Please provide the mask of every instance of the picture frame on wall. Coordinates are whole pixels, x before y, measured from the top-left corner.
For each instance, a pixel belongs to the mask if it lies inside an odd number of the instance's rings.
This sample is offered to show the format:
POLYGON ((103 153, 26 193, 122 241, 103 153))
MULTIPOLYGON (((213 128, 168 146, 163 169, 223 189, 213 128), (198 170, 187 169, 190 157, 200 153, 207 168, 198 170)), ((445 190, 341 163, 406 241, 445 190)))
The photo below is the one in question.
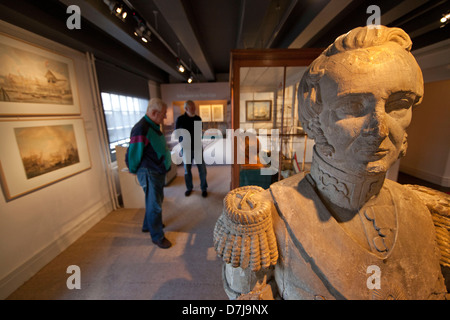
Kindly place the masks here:
POLYGON ((212 121, 217 122, 222 122, 224 121, 223 106, 222 104, 213 104, 212 106, 211 104, 212 114, 212 121))
POLYGON ((74 64, 72 59, 28 43, 4 34, 0 33, 0 116, 31 115, 80 115, 80 106, 74 64))
POLYGON ((0 121, 0 169, 0 175, 2 186, 6 199, 10 200, 31 192, 91 168, 91 164, 83 118, 50 118, 48 119, 10 120, 4 119, 0 121))
POLYGON ((246 101, 246 121, 269 121, 271 120, 272 108, 272 101, 270 100, 250 100, 246 101))
POLYGON ((199 105, 199 115, 203 122, 211 122, 211 106, 209 105, 199 105))

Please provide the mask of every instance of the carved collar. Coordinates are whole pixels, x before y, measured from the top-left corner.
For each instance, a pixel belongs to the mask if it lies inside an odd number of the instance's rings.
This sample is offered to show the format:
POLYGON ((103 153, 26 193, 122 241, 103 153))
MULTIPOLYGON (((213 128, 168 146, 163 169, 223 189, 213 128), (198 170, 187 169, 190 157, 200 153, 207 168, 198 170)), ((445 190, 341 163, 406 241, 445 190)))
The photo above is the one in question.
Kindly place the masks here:
POLYGON ((310 173, 320 193, 336 205, 343 208, 353 210, 358 210, 373 196, 378 194, 383 184, 385 177, 385 173, 361 175, 356 175, 348 173, 334 167, 321 158, 314 147, 313 159, 310 173))

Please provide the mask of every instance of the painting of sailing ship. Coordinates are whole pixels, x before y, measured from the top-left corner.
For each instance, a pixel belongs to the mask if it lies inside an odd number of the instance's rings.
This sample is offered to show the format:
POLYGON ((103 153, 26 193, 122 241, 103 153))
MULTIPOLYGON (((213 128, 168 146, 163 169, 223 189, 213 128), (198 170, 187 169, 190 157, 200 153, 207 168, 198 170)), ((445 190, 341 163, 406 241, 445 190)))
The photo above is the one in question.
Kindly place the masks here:
POLYGON ((78 153, 74 129, 72 124, 66 125, 48 126, 17 128, 14 129, 17 142, 23 165, 28 179, 75 164, 80 161, 78 153))
POLYGON ((249 121, 270 121, 271 119, 272 105, 272 101, 270 100, 252 100, 250 101, 246 101, 246 120, 249 121))
POLYGON ((73 60, 68 58, 6 36, 0 35, 0 114, 38 114, 42 115, 65 114, 79 114, 79 106, 73 67, 73 60))

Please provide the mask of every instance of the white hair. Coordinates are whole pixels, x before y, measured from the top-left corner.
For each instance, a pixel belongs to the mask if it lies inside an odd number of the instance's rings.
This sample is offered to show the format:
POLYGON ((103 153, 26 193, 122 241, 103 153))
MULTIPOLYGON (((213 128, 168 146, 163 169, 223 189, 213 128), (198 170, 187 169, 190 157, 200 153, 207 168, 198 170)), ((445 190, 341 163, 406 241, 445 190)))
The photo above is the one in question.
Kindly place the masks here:
POLYGON ((152 110, 155 110, 161 112, 163 108, 167 106, 165 102, 159 98, 153 98, 149 100, 149 101, 146 113, 148 114, 151 113, 152 110))

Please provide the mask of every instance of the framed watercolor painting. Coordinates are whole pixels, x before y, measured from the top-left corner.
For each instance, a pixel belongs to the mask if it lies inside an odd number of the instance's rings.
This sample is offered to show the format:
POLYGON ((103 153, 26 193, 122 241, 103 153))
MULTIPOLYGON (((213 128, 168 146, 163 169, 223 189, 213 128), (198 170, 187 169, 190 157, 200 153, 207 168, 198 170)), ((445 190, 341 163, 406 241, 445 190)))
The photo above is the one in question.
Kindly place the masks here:
POLYGON ((78 92, 73 60, 67 57, 57 54, 0 33, 0 115, 4 116, 23 115, 80 115, 80 109, 78 92))
POLYGON ((83 120, 79 118, 70 118, 60 119, 33 120, 0 120, 0 134, 2 138, 0 142, 0 174, 3 190, 7 201, 91 168, 91 164, 83 120))

